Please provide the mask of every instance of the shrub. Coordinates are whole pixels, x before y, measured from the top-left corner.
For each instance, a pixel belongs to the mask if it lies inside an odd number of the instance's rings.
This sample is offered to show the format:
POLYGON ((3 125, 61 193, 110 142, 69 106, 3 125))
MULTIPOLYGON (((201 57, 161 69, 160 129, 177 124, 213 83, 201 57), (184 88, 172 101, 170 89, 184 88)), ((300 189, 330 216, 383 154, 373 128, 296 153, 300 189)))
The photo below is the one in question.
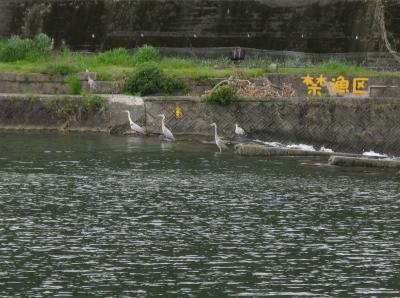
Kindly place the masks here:
POLYGON ((49 111, 52 114, 60 120, 65 121, 70 121, 77 118, 79 114, 79 105, 77 100, 72 98, 63 98, 61 97, 45 102, 46 107, 49 111))
POLYGON ((154 61, 156 61, 160 60, 160 56, 157 50, 153 47, 149 45, 144 45, 135 52, 132 58, 133 58, 134 63, 137 64, 154 61))
POLYGON ((81 82, 80 81, 76 74, 72 74, 74 75, 69 75, 67 78, 67 82, 71 92, 73 93, 71 94, 81 94, 82 88, 81 82))
POLYGON ((183 80, 173 76, 167 76, 169 77, 165 77, 163 84, 163 91, 168 94, 171 94, 177 91, 182 90, 185 92, 187 92, 190 90, 189 87, 183 80))
POLYGON ((239 100, 239 98, 236 93, 236 91, 237 91, 235 87, 231 85, 223 85, 215 90, 209 95, 205 97, 205 101, 208 103, 226 105, 239 100))
POLYGON ((165 77, 163 72, 161 68, 157 64, 153 62, 147 62, 138 65, 132 73, 126 76, 125 81, 124 91, 131 93, 138 93, 138 92, 142 95, 147 95, 152 94, 163 91, 163 85, 165 77))
POLYGON ((92 111, 98 111, 104 109, 106 106, 106 101, 101 97, 97 95, 88 94, 90 95, 85 95, 82 102, 82 110, 87 112, 92 111))
POLYGON ((79 71, 78 67, 72 64, 62 63, 55 63, 50 64, 47 64, 44 68, 42 72, 43 73, 51 75, 70 75, 75 74, 79 71))
POLYGON ((7 62, 13 62, 21 60, 31 61, 35 61, 41 59, 46 58, 51 55, 52 45, 50 38, 43 34, 39 34, 34 40, 30 39, 23 39, 17 36, 11 37, 2 47, 0 53, 0 61, 7 62))
POLYGON ((125 48, 117 48, 98 54, 97 57, 98 61, 101 63, 112 65, 132 65, 133 63, 133 59, 132 57, 125 48))
POLYGON ((35 38, 33 42, 34 44, 34 50, 36 53, 37 58, 45 58, 50 56, 52 52, 53 47, 53 43, 51 39, 45 34, 40 34, 35 37, 35 38))
POLYGON ((27 58, 29 53, 31 52, 33 47, 33 43, 32 40, 28 39, 22 39, 16 36, 12 36, 7 42, 3 48, 0 54, 0 60, 4 62, 14 62, 19 60, 23 60, 27 58))

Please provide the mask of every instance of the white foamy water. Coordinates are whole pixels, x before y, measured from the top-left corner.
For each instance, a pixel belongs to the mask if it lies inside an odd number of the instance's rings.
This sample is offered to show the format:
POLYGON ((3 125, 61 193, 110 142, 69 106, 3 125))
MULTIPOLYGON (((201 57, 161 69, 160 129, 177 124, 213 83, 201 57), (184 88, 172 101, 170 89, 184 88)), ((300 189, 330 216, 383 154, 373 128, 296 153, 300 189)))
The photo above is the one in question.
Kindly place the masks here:
POLYGON ((281 144, 283 143, 275 142, 263 142, 264 144, 272 147, 285 147, 285 145, 281 144))
MULTIPOLYGON (((286 145, 279 142, 266 142, 258 140, 255 140, 255 142, 261 143, 263 144, 271 147, 282 148, 296 149, 308 151, 317 151, 314 146, 305 144, 292 144, 286 145)), ((326 152, 333 153, 335 152, 331 149, 323 146, 318 150, 321 152, 326 152)))
POLYGON ((321 147, 319 151, 322 152, 334 153, 334 151, 332 149, 324 147, 321 147))
POLYGON ((388 158, 389 156, 385 154, 378 153, 371 150, 372 151, 365 152, 362 154, 363 156, 372 157, 379 157, 388 158))
POLYGON ((313 147, 315 146, 304 144, 290 144, 292 145, 288 145, 285 147, 292 149, 298 149, 308 151, 315 151, 317 150, 313 147))

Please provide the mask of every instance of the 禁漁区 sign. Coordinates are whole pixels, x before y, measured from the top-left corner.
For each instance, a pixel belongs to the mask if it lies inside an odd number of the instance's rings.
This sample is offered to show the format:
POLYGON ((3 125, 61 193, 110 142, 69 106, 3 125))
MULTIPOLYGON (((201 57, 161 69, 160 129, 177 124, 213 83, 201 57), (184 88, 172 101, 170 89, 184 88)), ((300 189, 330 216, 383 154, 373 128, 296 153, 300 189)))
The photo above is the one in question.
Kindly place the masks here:
POLYGON ((322 75, 316 76, 310 76, 308 73, 305 77, 301 77, 303 84, 307 86, 307 90, 309 95, 316 96, 322 96, 322 88, 327 86, 329 83, 333 92, 339 95, 350 94, 354 94, 361 95, 368 94, 368 90, 367 86, 369 78, 363 77, 356 77, 350 80, 341 75, 336 77, 331 78, 328 82, 328 78, 322 75))

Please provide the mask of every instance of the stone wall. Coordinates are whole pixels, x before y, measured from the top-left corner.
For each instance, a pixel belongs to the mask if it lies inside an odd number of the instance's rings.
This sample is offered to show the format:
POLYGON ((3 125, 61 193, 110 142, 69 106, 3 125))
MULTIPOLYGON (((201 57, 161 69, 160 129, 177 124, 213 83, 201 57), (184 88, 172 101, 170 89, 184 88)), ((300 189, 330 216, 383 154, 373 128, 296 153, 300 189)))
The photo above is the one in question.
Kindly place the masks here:
MULTIPOLYGON (((106 0, 2 0, 0 4, 0 34, 14 34, 33 35, 43 31, 53 37, 58 45, 64 40, 75 49, 95 50, 121 46, 132 48, 147 43, 162 47, 226 47, 237 46, 266 49, 314 52, 336 52, 371 51, 379 49, 380 39, 374 24, 372 0, 201 0, 122 0, 118 1, 106 0)), ((399 20, 395 13, 400 7, 392 7, 388 13, 388 27, 394 37, 400 37, 399 20)))
MULTIPOLYGON (((204 135, 211 139, 213 132, 210 123, 217 122, 220 135, 227 137, 233 137, 235 122, 247 131, 250 138, 288 143, 304 143, 312 145, 330 147, 336 151, 357 152, 373 150, 398 155, 400 154, 400 103, 398 99, 366 98, 326 98, 318 99, 296 98, 280 98, 252 99, 227 106, 211 105, 205 103, 196 97, 149 97, 143 98, 118 95, 107 96, 109 104, 108 109, 90 114, 83 114, 68 121, 61 121, 47 108, 50 101, 55 100, 60 97, 42 96, 0 95, 0 129, 51 129, 71 131, 97 131, 109 133, 123 133, 128 131, 129 127, 125 110, 131 111, 133 121, 145 127, 149 133, 160 133, 160 118, 156 116, 161 113, 166 114, 166 125, 178 136, 184 134, 204 135)), ((68 97, 79 101, 79 97, 68 97)))
MULTIPOLYGON (((71 94, 72 92, 68 82, 68 76, 58 75, 51 75, 36 73, 26 73, 4 72, 0 72, 0 93, 20 93, 27 94, 25 93, 35 94, 71 94)), ((91 92, 99 94, 112 94, 120 92, 120 86, 119 82, 95 81, 94 87, 93 85, 91 90, 88 81, 88 74, 94 81, 97 77, 97 73, 78 73, 77 76, 82 87, 82 91, 90 93, 91 92)))

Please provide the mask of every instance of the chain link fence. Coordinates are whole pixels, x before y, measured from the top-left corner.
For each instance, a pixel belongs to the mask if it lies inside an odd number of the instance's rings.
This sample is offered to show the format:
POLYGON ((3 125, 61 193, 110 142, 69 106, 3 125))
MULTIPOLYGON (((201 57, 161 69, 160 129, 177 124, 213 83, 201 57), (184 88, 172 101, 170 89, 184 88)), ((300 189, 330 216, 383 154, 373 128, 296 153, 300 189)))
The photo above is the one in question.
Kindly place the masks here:
POLYGON ((378 102, 367 98, 359 98, 345 99, 335 98, 319 100, 300 98, 270 98, 265 100, 250 99, 246 101, 225 106, 209 104, 202 102, 180 100, 176 101, 160 100, 146 100, 146 126, 150 132, 159 133, 159 119, 157 115, 161 113, 166 114, 166 125, 176 134, 198 134, 205 135, 204 139, 212 142, 214 131, 210 124, 214 122, 217 123, 219 135, 234 142, 246 142, 258 140, 270 146, 274 144, 278 146, 288 146, 302 144, 312 146, 317 150, 323 147, 339 152, 361 153, 371 151, 383 153, 393 156, 400 156, 400 119, 398 115, 400 108, 400 103, 394 99, 383 99, 378 102), (241 126, 247 133, 246 139, 235 137, 235 124, 241 126), (175 112, 178 106, 181 113, 178 118, 175 112))
MULTIPOLYGON (((240 48, 244 54, 243 59, 237 62, 238 66, 256 66, 262 63, 277 63, 282 67, 299 68, 308 67, 332 60, 345 62, 355 64, 369 69, 378 70, 395 71, 400 70, 400 63, 394 59, 390 53, 380 52, 364 52, 342 53, 308 53, 288 51, 277 51, 248 48, 240 48)), ((160 54, 166 57, 191 58, 205 64, 209 63, 213 65, 218 65, 223 66, 232 62, 235 57, 235 47, 229 48, 166 48, 159 48, 160 54)))

